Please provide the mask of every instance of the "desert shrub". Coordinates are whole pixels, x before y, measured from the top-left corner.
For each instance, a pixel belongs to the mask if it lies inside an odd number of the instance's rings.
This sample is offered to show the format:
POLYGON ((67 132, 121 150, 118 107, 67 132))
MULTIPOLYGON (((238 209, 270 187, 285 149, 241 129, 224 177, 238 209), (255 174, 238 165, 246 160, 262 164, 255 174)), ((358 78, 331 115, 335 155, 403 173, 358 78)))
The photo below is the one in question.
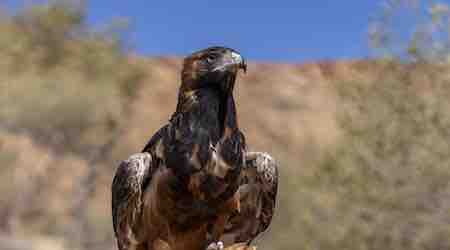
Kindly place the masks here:
MULTIPOLYGON (((14 164, 16 160, 16 154, 10 150, 6 149, 4 145, 3 141, 0 141, 0 161, 3 167, 0 170, 0 176, 2 177, 2 181, 0 184, 0 189, 3 195, 0 199, 1 204, 8 204, 13 198, 15 190, 14 179, 14 164)), ((0 230, 4 231, 8 230, 10 226, 10 222, 8 218, 11 214, 10 215, 11 206, 0 206, 0 230)))
POLYGON ((291 161, 286 155, 281 169, 290 172, 282 174, 278 215, 272 233, 264 243, 263 249, 450 249, 449 233, 450 191, 450 135, 450 72, 447 64, 406 64, 390 61, 379 64, 380 74, 376 79, 364 81, 334 82, 334 86, 340 99, 337 109, 337 119, 341 129, 341 136, 335 148, 324 154, 314 152, 314 144, 310 144, 311 152, 304 154, 301 162, 291 161))
POLYGON ((450 9, 448 5, 445 1, 438 1, 432 0, 428 1, 418 0, 389 0, 382 2, 381 9, 374 13, 371 18, 369 25, 369 42, 375 54, 375 55, 393 59, 399 59, 408 61, 440 63, 449 63, 450 45, 449 27, 450 17, 450 9))
POLYGON ((0 125, 14 131, 25 131, 31 134, 42 143, 48 144, 59 150, 76 152, 88 156, 92 150, 108 142, 112 135, 116 133, 123 119, 128 104, 144 74, 143 70, 135 64, 130 63, 123 48, 120 32, 93 31, 86 26, 84 9, 57 1, 53 4, 37 5, 18 11, 15 15, 5 16, 0 24, 0 54, 2 58, 2 67, 0 67, 0 82, 2 90, 0 94, 0 125))
POLYGON ((111 164, 112 152, 126 125, 127 117, 131 114, 130 105, 146 73, 136 59, 131 58, 125 47, 121 23, 114 23, 101 30, 95 30, 87 26, 85 9, 65 1, 53 1, 52 3, 29 6, 10 15, 2 13, 0 19, 0 97, 0 133, 30 137, 32 146, 19 145, 13 151, 14 137, 7 137, 8 145, 0 146, 1 179, 2 201, 0 207, 0 234, 4 231, 46 234, 65 238, 75 248, 87 248, 88 243, 97 244, 101 237, 111 237, 111 231, 95 232, 90 228, 102 221, 103 228, 110 228, 109 218, 103 210, 90 218, 88 209, 98 185, 98 172, 104 169, 109 176, 115 165, 111 164), (37 148, 46 148, 38 152, 29 152, 37 148), (14 162, 15 155, 20 155, 18 162, 14 162))
POLYGON ((359 83, 341 83, 336 86, 342 98, 340 118, 343 133, 343 137, 338 149, 327 157, 317 170, 323 180, 321 186, 336 196, 333 223, 325 226, 336 236, 326 241, 343 249, 352 246, 356 249, 445 249, 450 247, 448 226, 450 221, 447 215, 450 210, 450 186, 448 182, 450 178, 450 144, 448 140, 450 128, 450 113, 448 69, 432 65, 409 65, 405 67, 389 65, 383 71, 385 75, 376 81, 365 84, 359 83))
POLYGON ((261 245, 261 249, 374 249, 449 249, 450 201, 450 73, 448 66, 440 64, 408 64, 380 61, 376 67, 381 72, 376 78, 365 81, 334 82, 334 87, 339 98, 337 114, 341 135, 337 145, 325 152, 319 152, 313 143, 309 144, 310 152, 302 152, 302 161, 298 162, 286 155, 282 156, 279 205, 272 230, 261 245))

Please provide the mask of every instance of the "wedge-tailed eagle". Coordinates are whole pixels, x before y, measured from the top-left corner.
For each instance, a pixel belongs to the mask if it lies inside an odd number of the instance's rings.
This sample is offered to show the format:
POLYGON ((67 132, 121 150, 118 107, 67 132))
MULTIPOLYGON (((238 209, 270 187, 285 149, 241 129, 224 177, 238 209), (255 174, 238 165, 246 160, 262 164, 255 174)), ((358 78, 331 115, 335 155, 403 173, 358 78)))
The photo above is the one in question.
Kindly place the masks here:
POLYGON ((114 230, 119 250, 149 250, 156 249, 156 241, 164 241, 174 250, 190 250, 219 249, 232 243, 241 243, 250 244, 257 235, 266 230, 272 219, 275 207, 278 178, 277 166, 270 155, 257 152, 248 152, 244 135, 239 129, 233 92, 238 70, 246 71, 247 66, 241 55, 233 49, 222 47, 212 47, 194 53, 184 59, 177 107, 169 122, 153 135, 142 151, 131 156, 120 164, 116 171, 112 185, 112 213, 114 230))

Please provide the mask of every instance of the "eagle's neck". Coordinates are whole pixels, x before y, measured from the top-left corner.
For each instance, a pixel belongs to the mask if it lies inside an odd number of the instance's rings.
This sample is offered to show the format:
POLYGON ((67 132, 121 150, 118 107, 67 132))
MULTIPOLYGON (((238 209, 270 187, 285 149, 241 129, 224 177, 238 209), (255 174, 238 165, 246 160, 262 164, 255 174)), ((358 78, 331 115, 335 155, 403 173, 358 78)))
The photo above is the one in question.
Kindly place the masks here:
MULTIPOLYGON (((229 92, 225 92, 220 88, 204 88, 187 91, 180 90, 176 112, 173 114, 172 119, 183 114, 191 117, 189 122, 198 124, 198 126, 209 131, 209 133, 218 139, 223 136, 226 131, 233 131, 238 129, 235 101, 231 89, 229 92)), ((210 86, 219 86, 221 85, 216 85, 210 84, 210 86)))
POLYGON ((233 94, 231 94, 226 97, 225 109, 223 118, 224 132, 225 134, 225 130, 228 129, 234 131, 238 130, 238 125, 237 118, 236 107, 233 94))

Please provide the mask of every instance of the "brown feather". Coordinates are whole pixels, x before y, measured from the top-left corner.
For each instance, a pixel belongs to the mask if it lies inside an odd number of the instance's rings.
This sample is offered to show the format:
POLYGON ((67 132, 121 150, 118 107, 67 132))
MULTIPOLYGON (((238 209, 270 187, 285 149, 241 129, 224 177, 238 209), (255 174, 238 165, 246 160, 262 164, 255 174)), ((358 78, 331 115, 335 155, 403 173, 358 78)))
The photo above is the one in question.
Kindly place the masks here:
POLYGON ((267 230, 272 220, 275 211, 277 190, 278 186, 278 168, 276 163, 271 156, 265 153, 255 152, 250 152, 246 154, 246 164, 241 174, 241 183, 239 188, 241 212, 233 214, 225 228, 225 235, 221 238, 228 244, 244 242, 250 244, 258 235, 267 230))

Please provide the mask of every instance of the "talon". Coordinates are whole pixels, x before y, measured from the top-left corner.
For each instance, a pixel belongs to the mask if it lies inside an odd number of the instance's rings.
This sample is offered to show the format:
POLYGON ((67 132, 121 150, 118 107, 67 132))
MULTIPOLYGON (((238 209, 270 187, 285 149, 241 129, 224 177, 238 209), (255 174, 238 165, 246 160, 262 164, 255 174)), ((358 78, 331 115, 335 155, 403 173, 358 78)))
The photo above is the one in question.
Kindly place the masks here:
POLYGON ((217 250, 217 244, 214 242, 210 244, 206 249, 207 250, 217 250))
POLYGON ((224 246, 223 242, 219 241, 218 242, 214 242, 209 245, 206 249, 207 250, 223 250, 224 248, 224 246))

